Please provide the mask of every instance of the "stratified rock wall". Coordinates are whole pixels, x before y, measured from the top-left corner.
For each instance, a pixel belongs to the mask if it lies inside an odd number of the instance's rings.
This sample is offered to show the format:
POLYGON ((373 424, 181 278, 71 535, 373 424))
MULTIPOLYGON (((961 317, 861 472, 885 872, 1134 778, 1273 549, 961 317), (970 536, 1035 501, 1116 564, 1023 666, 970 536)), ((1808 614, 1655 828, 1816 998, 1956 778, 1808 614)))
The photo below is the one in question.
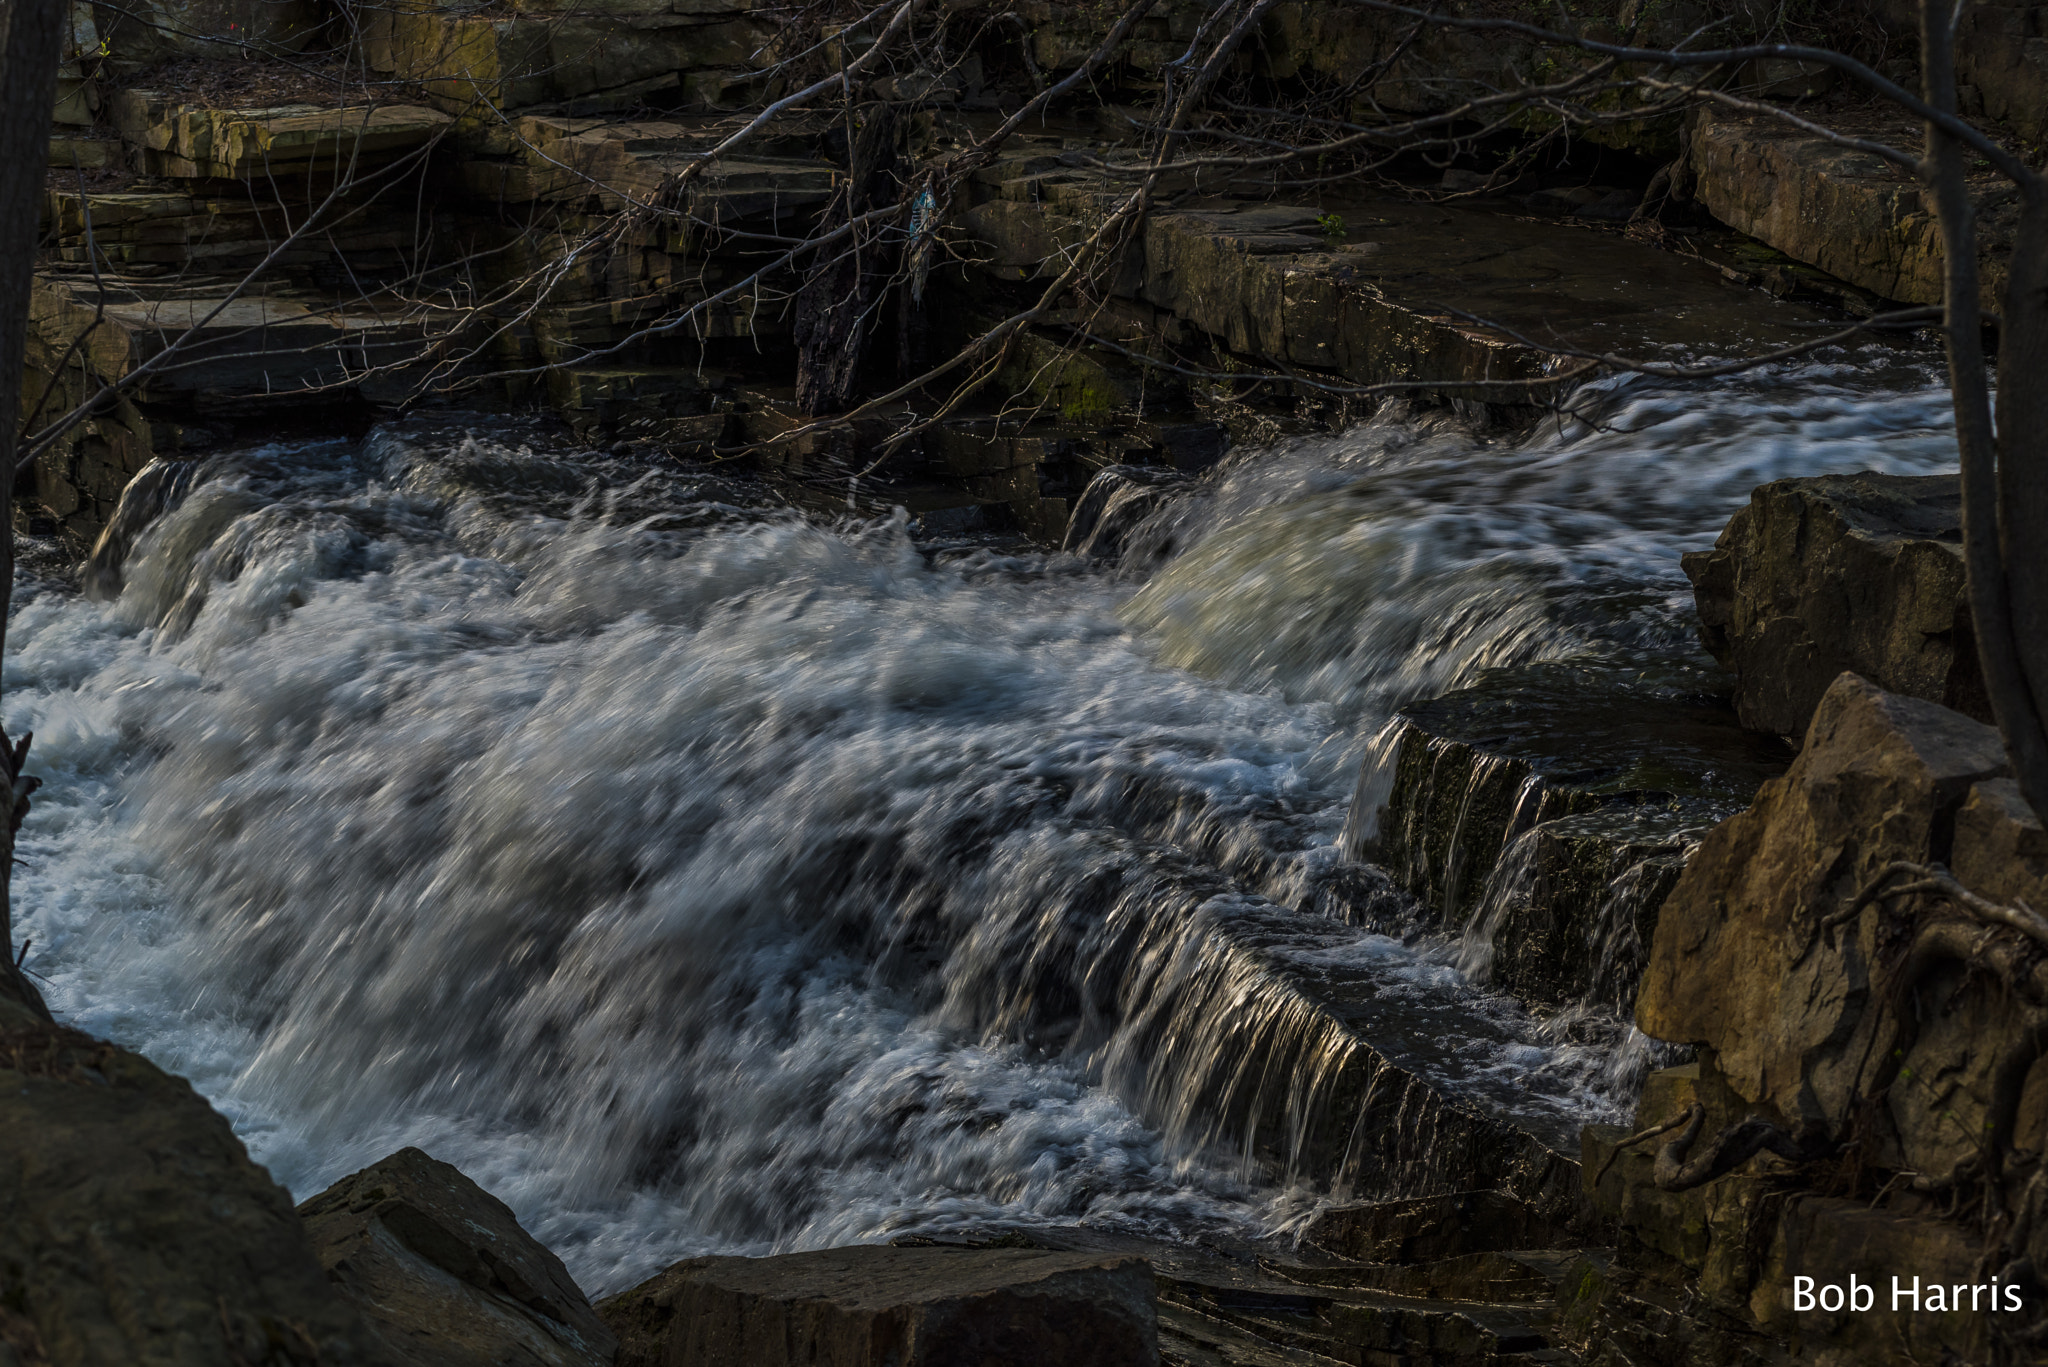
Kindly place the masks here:
POLYGON ((1720 1073, 1745 1101, 1771 1106, 1782 1117, 1838 1129, 1847 1122, 1854 1097, 1867 1082, 1866 1060, 1843 1049, 1876 1011, 1870 994, 1876 930, 1824 938, 1822 923, 1894 860, 1947 862, 1952 857, 1956 818, 1976 785, 2005 775, 2005 750, 1995 730, 1936 705, 1885 691, 1854 675, 1843 675, 1824 696, 1790 773, 1764 785, 1754 805, 1707 835, 1662 909, 1636 1008, 1641 1028, 1657 1038, 1711 1047, 1720 1073))
POLYGON ((1631 1335, 1651 1319, 1643 1287, 1685 1288, 1688 1333, 1732 1327, 1758 1347, 1774 1338, 1799 1361, 2038 1361, 2030 1336, 2048 1317, 2048 1290, 2035 1271, 2048 1249, 2039 1218, 2048 1141, 2048 985, 2033 938, 1967 910, 1928 881, 1925 870, 1950 863, 1977 894, 2006 900, 2042 896, 2048 837, 2009 779, 1998 733, 1957 713, 1845 674, 1824 694, 1794 768, 1706 838, 1664 906, 1636 1010, 1647 1033, 1700 1046, 1699 1063, 1652 1075, 1635 1118, 1641 1128, 1699 1113, 1697 1135, 1621 1149, 1622 1127, 1588 1126, 1584 1156, 1589 1191, 1602 1213, 1620 1225, 1628 1266, 1597 1274, 1566 1312, 1567 1336, 1631 1335), (1682 1179, 1684 1163, 1742 1129, 1776 1128, 1788 1158, 1748 1158, 1706 1184, 1682 1179), (1842 1285, 1853 1274, 1877 1290, 1874 1307, 1797 1309, 1791 1293, 1795 1276, 1842 1285), (1995 1276, 2020 1302, 1989 1315, 1981 1291, 1958 1309, 1948 1288, 1990 1287, 1995 1276), (1945 1291, 1940 1301, 1892 1304, 1891 1279, 1945 1291))

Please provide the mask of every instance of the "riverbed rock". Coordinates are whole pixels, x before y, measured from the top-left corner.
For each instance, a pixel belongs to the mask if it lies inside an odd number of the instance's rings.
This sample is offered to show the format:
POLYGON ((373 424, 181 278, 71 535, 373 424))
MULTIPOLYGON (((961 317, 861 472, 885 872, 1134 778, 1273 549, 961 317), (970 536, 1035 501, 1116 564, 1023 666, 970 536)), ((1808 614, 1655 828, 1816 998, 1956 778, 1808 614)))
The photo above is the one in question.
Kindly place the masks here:
POLYGON ((1544 1212, 1519 1199, 1499 1191, 1472 1191, 1438 1196, 1328 1208, 1318 1213, 1302 1233, 1303 1240, 1337 1257, 1375 1264, 1421 1264, 1481 1253, 1554 1247, 1570 1241, 1565 1229, 1544 1212))
POLYGON ((1711 1047, 1719 1071, 1744 1102, 1769 1106, 1787 1120, 1835 1129, 1845 1123, 1868 1060, 1853 1055, 1849 1039, 1872 1009, 1870 947, 1875 913, 1867 910, 1861 931, 1832 947, 1821 945, 1822 921, 1893 861, 1950 860, 1956 819, 1977 784, 2004 776, 2007 760, 1997 731, 1938 705, 1886 691, 1853 674, 1843 674, 1824 695, 1791 771, 1764 785, 1751 808, 1716 827, 1701 843, 1662 909, 1637 1003, 1637 1022, 1653 1037, 1711 1047))
POLYGON ((326 1280, 284 1190, 250 1160, 226 1121, 184 1082, 129 1051, 41 1017, 15 1001, 0 1000, 0 1361, 27 1367, 97 1367, 101 1364, 206 1367, 235 1363, 279 1367, 397 1367, 356 1311, 326 1280))
POLYGON ((762 1258, 705 1257, 680 1262, 638 1287, 600 1303, 597 1311, 619 1336, 617 1367, 1037 1367, 1152 1367, 1160 1361, 1152 1271, 1139 1257, 1010 1248, 854 1247, 762 1258))
POLYGON ((1736 675, 1735 707, 1744 726, 1789 736, 1803 732, 1823 694, 1844 670, 1853 670, 1886 689, 1939 703, 1983 721, 1992 718, 1975 650, 1961 545, 1959 482, 1951 476, 1906 477, 1866 473, 1777 481, 1758 488, 1709 551, 1687 554, 1683 564, 1695 590, 1704 645, 1736 675))
POLYGON ((1597 670, 1540 666, 1501 673, 1482 684, 1405 708, 1363 763, 1345 836, 1347 854, 1379 865, 1424 903, 1436 924, 1463 937, 1462 966, 1527 1000, 1561 1003, 1593 1001, 1627 1007, 1660 905, 1693 843, 1718 821, 1742 808, 1764 780, 1782 772, 1790 751, 1772 739, 1747 734, 1702 680, 1680 671, 1651 687, 1597 670))
POLYGON ((341 1291, 357 1305, 395 1359, 423 1367, 603 1367, 611 1362, 617 1342, 556 1256, 521 1228, 511 1210, 455 1168, 408 1147, 334 1184, 298 1208, 320 1263, 341 1291))

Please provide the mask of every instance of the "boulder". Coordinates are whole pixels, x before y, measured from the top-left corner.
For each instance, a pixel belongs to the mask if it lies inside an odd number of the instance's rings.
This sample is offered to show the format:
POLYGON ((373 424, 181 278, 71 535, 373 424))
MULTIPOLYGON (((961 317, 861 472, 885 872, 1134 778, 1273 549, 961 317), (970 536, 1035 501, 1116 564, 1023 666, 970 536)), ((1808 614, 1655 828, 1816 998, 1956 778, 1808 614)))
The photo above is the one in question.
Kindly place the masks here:
POLYGON ((1139 1257, 1007 1248, 921 1247, 852 1247, 763 1258, 707 1257, 687 1260, 599 1306, 598 1312, 619 1336, 618 1367, 1020 1367, 1150 1367, 1160 1361, 1152 1269, 1139 1257))
MULTIPOLYGON (((1751 808, 1716 827, 1701 843, 1662 908, 1637 1002, 1637 1022, 1652 1037, 1711 1047, 1718 1072, 1744 1103, 1767 1105, 1787 1120, 1838 1129, 1888 1053, 1862 1054, 1893 1014, 1871 991, 1877 911, 1866 908, 1856 933, 1823 939, 1822 923, 1892 861, 1950 861, 1959 817, 1977 785, 2003 776, 2007 759, 1997 731, 1935 704, 1884 691, 1854 674, 1844 674, 1821 699, 1799 758, 1784 777, 1765 784, 1751 808)), ((1930 1029, 1915 1047, 1928 1047, 1942 1032, 1930 1029)), ((1951 1136, 1947 1166, 1963 1151, 1951 1136)))
POLYGON ((1961 547, 1959 482, 1950 476, 1905 477, 1863 473, 1777 481, 1760 487, 1726 527, 1712 550, 1686 555, 1683 566, 1694 586, 1704 645, 1737 676, 1735 707, 1744 726, 1788 736, 1803 732, 1822 695, 1844 670, 1853 670, 1888 690, 1937 702, 1983 721, 1991 720, 1972 633, 1961 547))
POLYGON ((315 1367, 396 1367, 360 1316, 323 1276, 284 1190, 250 1160, 228 1124, 187 1084, 136 1054, 48 1020, 17 1000, 0 996, 0 1362, 28 1367, 84 1367, 118 1363, 150 1367, 315 1367))
POLYGON ((358 1306, 395 1361, 429 1367, 600 1367, 611 1362, 617 1343, 556 1256, 521 1228, 511 1210, 455 1168, 408 1147, 334 1185, 298 1207, 316 1255, 340 1291, 358 1306))

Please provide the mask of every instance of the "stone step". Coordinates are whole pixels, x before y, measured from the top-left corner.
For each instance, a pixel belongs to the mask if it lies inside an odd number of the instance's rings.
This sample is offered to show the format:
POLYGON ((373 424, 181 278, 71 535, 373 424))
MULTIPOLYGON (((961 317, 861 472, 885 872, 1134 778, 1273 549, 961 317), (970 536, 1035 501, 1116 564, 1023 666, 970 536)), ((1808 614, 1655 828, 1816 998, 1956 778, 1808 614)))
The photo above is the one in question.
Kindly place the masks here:
POLYGON ((1373 1290, 1401 1296, 1506 1304, 1534 1304, 1554 1301, 1570 1269, 1581 1255, 1579 1251, 1542 1249, 1471 1253, 1427 1263, 1301 1268, 1277 1262, 1261 1263, 1265 1270, 1283 1280, 1336 1290, 1373 1290))
MULTIPOLYGON (((1477 1185, 1512 1193, 1556 1224, 1567 1221, 1580 1204, 1576 1158, 1584 1101, 1573 1082, 1510 1062, 1526 1053, 1534 1025, 1378 934, 1272 903, 1213 872, 1189 868, 1184 853, 1104 834, 1104 858, 1091 866, 1084 886, 1048 889, 999 913, 1033 941, 1029 953, 1010 956, 984 985, 958 983, 955 998, 980 1002, 983 1028, 1021 1031, 1047 1048, 1083 1050, 1102 1081, 1149 1117, 1175 1148, 1228 1154, 1272 1180, 1294 1180, 1324 1191, 1383 1197, 1455 1192, 1477 1185)), ((977 933, 995 944, 1006 934, 986 918, 977 933)))
POLYGON ((420 148, 452 127, 454 119, 439 110, 402 104, 325 107, 303 104, 244 109, 220 109, 188 101, 173 92, 133 89, 112 96, 107 121, 142 159, 140 168, 150 174, 189 178, 259 179, 312 172, 322 166, 364 170, 420 148))
POLYGON ((1761 782, 1782 772, 1791 755, 1782 742, 1742 730, 1728 705, 1681 679, 1666 683, 1599 667, 1553 665, 1503 671, 1483 684, 1403 709, 1365 758, 1345 840, 1347 854, 1380 866, 1423 903, 1441 930, 1468 937, 1466 965, 1532 1001, 1575 1002, 1599 992, 1623 1005, 1656 911, 1693 840, 1747 803, 1761 782))
POLYGON ((1318 1212, 1303 1231, 1303 1242, 1346 1262, 1417 1267, 1450 1259, 1514 1250, 1558 1247, 1572 1242, 1564 1224, 1525 1201, 1499 1191, 1475 1190, 1444 1195, 1334 1207, 1318 1212))
POLYGON ((1173 1276, 1159 1279, 1160 1305, 1201 1319, 1184 1321, 1196 1333, 1204 1323, 1226 1326, 1274 1348, 1347 1361, 1363 1360, 1426 1367, 1471 1367, 1504 1361, 1545 1362, 1551 1345, 1539 1326, 1549 1308, 1398 1296, 1370 1290, 1310 1288, 1283 1282, 1256 1284, 1241 1278, 1213 1282, 1199 1277, 1173 1276))
MULTIPOLYGON (((1148 220, 1142 256, 1116 285, 1117 294, 1165 310, 1232 352, 1366 383, 1411 382, 1442 398, 1513 409, 1533 392, 1509 384, 1555 370, 1559 353, 1525 338, 1553 336, 1626 353, 1649 354, 1686 344, 1725 354, 1808 338, 1824 316, 1801 304, 1769 300, 1728 280, 1712 266, 1621 237, 1484 209, 1361 196, 1311 207, 1263 202, 1193 201, 1148 220)), ((1068 250, 1087 238, 1122 193, 1122 180, 1072 166, 1044 167, 1059 148, 1022 146, 983 175, 994 190, 960 220, 986 250, 980 269, 998 280, 1033 280, 1059 273, 1068 250)))
POLYGON ((1348 1367, 1347 1359, 1273 1343, 1226 1319, 1169 1302, 1162 1302, 1159 1308, 1161 1361, 1169 1367, 1348 1367))

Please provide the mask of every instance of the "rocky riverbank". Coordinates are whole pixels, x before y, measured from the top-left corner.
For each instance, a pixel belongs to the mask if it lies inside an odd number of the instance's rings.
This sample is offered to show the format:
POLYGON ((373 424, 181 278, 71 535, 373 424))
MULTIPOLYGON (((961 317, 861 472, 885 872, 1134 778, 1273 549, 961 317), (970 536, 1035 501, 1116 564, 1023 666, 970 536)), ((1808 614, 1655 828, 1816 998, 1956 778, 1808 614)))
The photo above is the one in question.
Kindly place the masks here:
MULTIPOLYGON (((1488 717, 1535 712, 1524 684, 1413 708, 1391 733, 1394 781, 1378 807, 1380 857, 1440 922, 1479 919, 1518 848, 1535 851, 1535 893, 1488 929, 1494 977, 1534 1000, 1586 1001, 1607 982, 1653 1037, 1693 1047, 1698 1059, 1647 1076, 1632 1126, 1588 1126, 1575 1142, 1438 1090, 1441 1064, 1398 1055, 1416 1021, 1376 1022, 1371 980, 1301 972, 1316 919, 1278 908, 1218 925, 1203 969, 1147 1010, 1229 1035, 1185 1061, 1236 1060, 1227 1074, 1176 1073, 1159 1102, 1236 1136, 1291 1133, 1291 1143, 1249 1147, 1330 1193, 1292 1240, 1199 1246, 1076 1229, 994 1229, 765 1259, 693 1258, 595 1307, 507 1210, 454 1168, 407 1149, 292 1209, 202 1100, 134 1054, 49 1022, 29 989, 14 990, 0 1065, 15 1144, 0 1338, 21 1364, 148 1361, 677 1363, 1062 1361, 1145 1364, 1851 1361, 2026 1355, 2048 1293, 2038 1281, 2041 1011, 2028 942, 1881 881, 1893 864, 1944 865, 1982 895, 2020 905, 2048 895, 2048 837, 2016 794, 1995 732, 1962 714, 1843 672, 1820 696, 1791 765, 1745 805, 1730 796, 1786 762, 1721 719, 1686 737, 1667 702, 1634 719, 1605 705, 1620 766, 1556 703, 1587 764, 1565 773, 1539 726, 1488 731, 1488 717), (1997 1320, 1951 1304, 1891 1307, 1890 1277, 2009 1288, 2021 1305, 1997 1320), (1866 1314, 1796 1303, 1795 1278, 1844 1283, 1853 1274, 1885 1301, 1866 1314), (1619 978, 1589 979, 1584 946, 1611 941, 1613 899, 1629 892, 1619 978)), ((1767 487, 1714 552, 1735 584, 1793 583, 1841 542, 1753 536, 1757 510, 1810 498, 1831 509, 1860 484, 1832 478, 1767 487)), ((1400 895, 1359 868, 1314 893, 1338 917, 1391 917, 1400 895)), ((1894 484, 1886 555, 1916 526, 1939 541, 1944 485, 1894 484)), ((1849 620, 1852 640, 1902 640, 1862 615, 1911 597, 1862 597, 1848 618, 1799 619, 1814 640, 1849 620)), ((1149 1054, 1169 1074, 1184 1044, 1162 1035, 1149 1054)), ((1742 686, 1786 690, 1752 655, 1742 686)))

